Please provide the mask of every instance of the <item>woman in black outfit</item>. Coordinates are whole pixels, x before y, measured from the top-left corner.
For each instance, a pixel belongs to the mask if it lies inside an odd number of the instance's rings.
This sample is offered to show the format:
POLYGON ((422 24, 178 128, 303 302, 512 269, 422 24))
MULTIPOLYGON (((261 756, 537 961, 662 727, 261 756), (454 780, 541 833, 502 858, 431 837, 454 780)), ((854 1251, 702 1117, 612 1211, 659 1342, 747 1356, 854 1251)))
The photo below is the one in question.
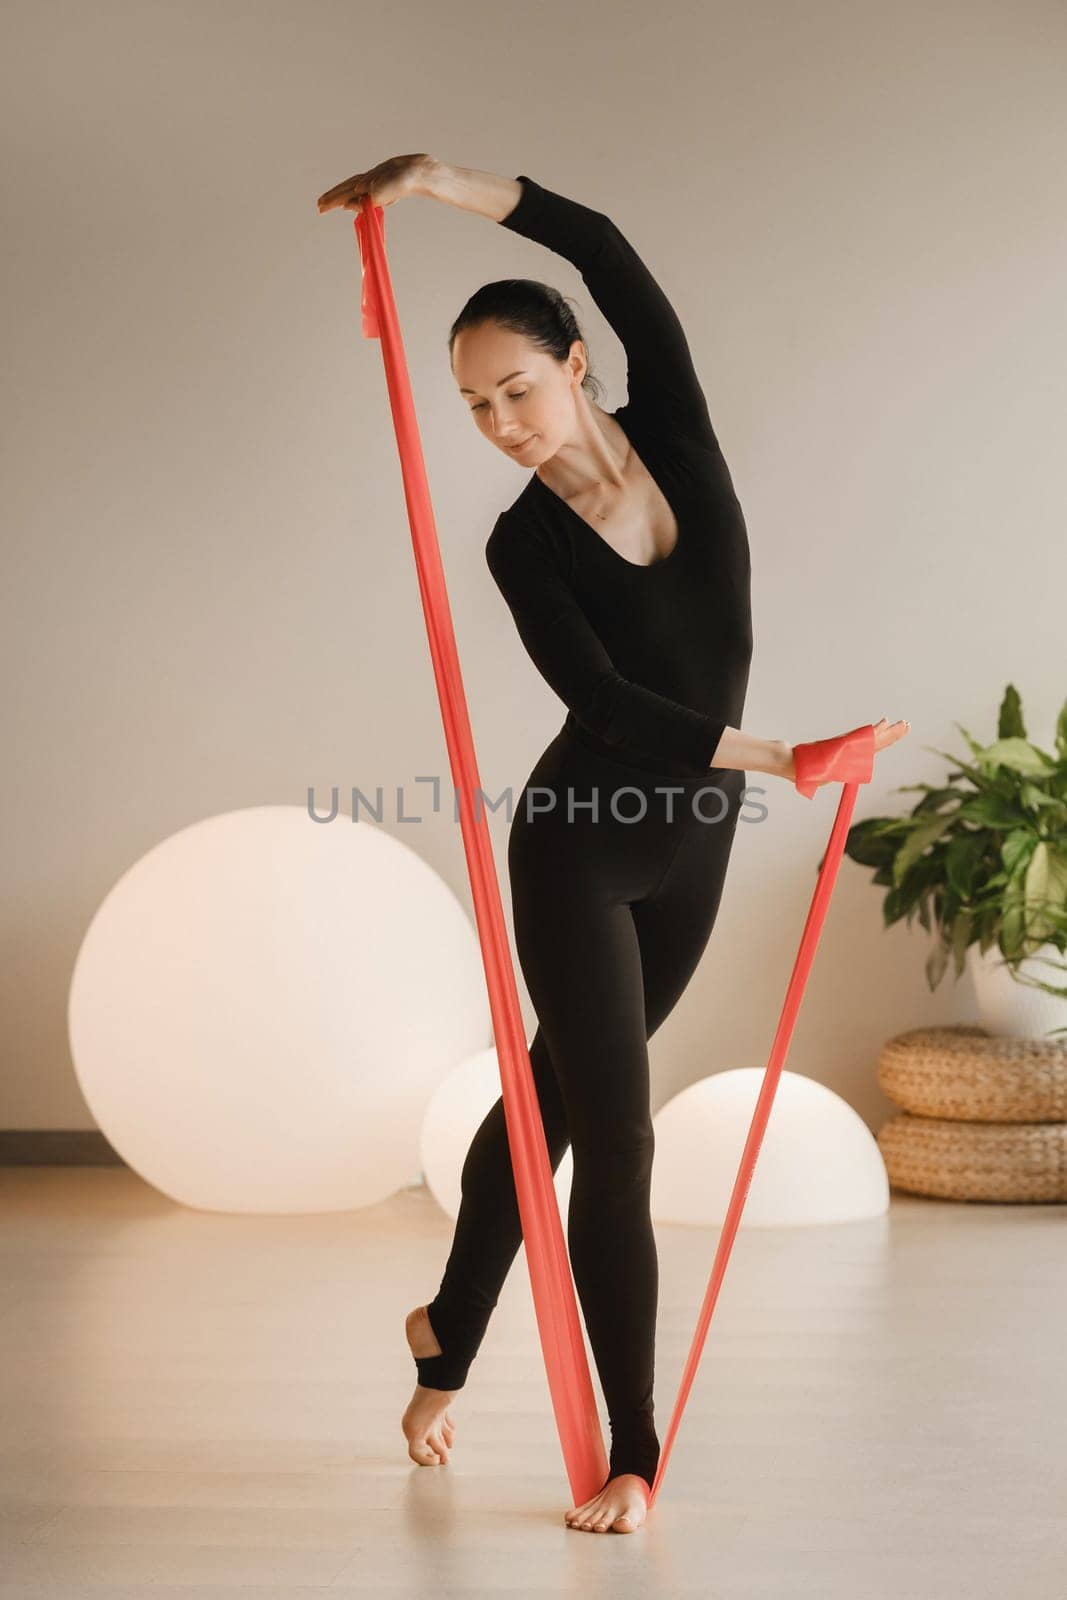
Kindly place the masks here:
MULTIPOLYGON (((488 217, 572 261, 626 350, 628 401, 610 414, 589 400, 585 345, 564 297, 536 281, 508 279, 484 286, 468 301, 449 334, 450 358, 459 391, 486 437, 532 472, 517 499, 496 519, 485 557, 531 659, 568 708, 564 724, 534 766, 517 803, 507 845, 516 949, 539 1023, 529 1051, 553 1171, 571 1144, 574 1161, 567 1237, 575 1281, 611 1424, 609 1477, 593 1500, 566 1515, 571 1527, 630 1532, 642 1522, 660 1453, 652 1403, 658 1268, 649 1204, 653 1146, 647 1041, 670 1013, 696 968, 715 923, 748 769, 793 778, 792 747, 740 733, 752 646, 746 526, 678 317, 632 246, 608 217, 536 183, 455 167, 422 155, 394 158, 323 195, 319 209, 426 194, 488 217)), ((403 1423, 411 1457, 423 1465, 447 1460, 455 1436, 450 1401, 463 1385, 522 1237, 501 1096, 472 1140, 462 1173, 462 1204, 437 1296, 406 1319, 419 1382, 403 1423)), ((879 748, 894 737, 879 724, 879 748)))

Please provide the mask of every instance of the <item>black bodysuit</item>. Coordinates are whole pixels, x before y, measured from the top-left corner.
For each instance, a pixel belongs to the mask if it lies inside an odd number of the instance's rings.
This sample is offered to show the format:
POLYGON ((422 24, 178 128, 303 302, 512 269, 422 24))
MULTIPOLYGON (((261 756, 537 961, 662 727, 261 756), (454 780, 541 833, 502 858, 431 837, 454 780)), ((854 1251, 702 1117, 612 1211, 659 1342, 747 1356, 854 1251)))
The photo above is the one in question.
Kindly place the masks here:
MULTIPOLYGON (((644 567, 623 557, 535 474, 494 524, 485 556, 532 660, 568 708, 563 726, 536 762, 517 801, 507 844, 516 950, 539 1023, 529 1053, 553 1171, 570 1145, 574 1162, 568 1220, 568 1245, 578 1293, 608 1412, 612 1439, 609 1477, 633 1471, 652 1483, 660 1453, 652 1405, 658 1265, 649 1207, 653 1147, 647 1042, 673 1008, 695 970, 715 923, 744 787, 744 772, 711 766, 723 729, 741 723, 752 650, 748 541, 743 517, 676 314, 637 253, 608 217, 519 176, 523 195, 502 224, 570 259, 626 349, 629 399, 613 414, 673 509, 679 533, 671 553, 644 567)), ((427 1312, 443 1354, 416 1360, 420 1383, 439 1389, 461 1388, 522 1238, 501 1097, 473 1138, 463 1169, 461 1209, 441 1285, 427 1312)))
POLYGON ((486 560, 514 615, 522 640, 539 669, 569 708, 565 726, 592 748, 662 774, 707 775, 723 728, 740 724, 752 651, 749 550, 745 524, 679 321, 670 304, 632 247, 608 217, 522 178, 523 196, 502 225, 546 245, 574 263, 626 350, 629 401, 613 413, 675 513, 679 539, 669 555, 646 567, 626 560, 534 473, 512 506, 500 514, 486 547, 486 560))

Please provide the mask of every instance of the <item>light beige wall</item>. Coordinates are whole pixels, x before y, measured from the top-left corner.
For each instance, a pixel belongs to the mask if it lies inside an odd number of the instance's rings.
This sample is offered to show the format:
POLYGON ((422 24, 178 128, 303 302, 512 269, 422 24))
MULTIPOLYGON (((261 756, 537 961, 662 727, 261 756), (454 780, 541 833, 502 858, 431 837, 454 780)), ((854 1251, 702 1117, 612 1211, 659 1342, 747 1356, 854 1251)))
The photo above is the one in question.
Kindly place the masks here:
MULTIPOLYGON (((684 320, 751 531, 756 649, 745 725, 762 735, 813 739, 884 715, 910 717, 914 735, 881 763, 856 816, 911 805, 892 789, 944 770, 928 747, 959 748, 954 721, 989 735, 1005 681, 1018 684, 1033 732, 1047 741, 1064 691, 1065 194, 1065 9, 1054 3, 497 4, 20 4, 3 6, 4 304, 9 316, 4 407, 3 1061, 0 1127, 92 1127, 68 1057, 64 1004, 80 937, 115 879, 155 843, 202 816, 270 801, 303 806, 308 785, 412 785, 416 773, 449 773, 415 579, 378 344, 360 338, 358 256, 350 214, 317 215, 319 191, 390 154, 426 148, 455 163, 532 176, 614 216, 656 272, 684 320)), ((484 786, 518 789, 564 712, 528 661, 482 560, 484 538, 526 477, 484 444, 455 394, 444 349, 448 324, 474 286, 510 272, 539 276, 576 295, 611 408, 624 399, 622 355, 568 263, 480 218, 419 198, 386 210, 387 234, 484 786)), ((765 1062, 838 791, 807 802, 770 780, 768 822, 741 829, 718 927, 692 986, 653 1044, 657 1104, 707 1070, 765 1062)), ((922 932, 881 928, 881 893, 846 860, 788 1065, 832 1085, 876 1127, 889 1108, 873 1080, 880 1042, 906 1027, 973 1016, 970 989, 925 989, 922 932)), ((398 831, 470 902, 459 830, 447 816, 398 831)), ((506 903, 505 818, 492 824, 506 903)))

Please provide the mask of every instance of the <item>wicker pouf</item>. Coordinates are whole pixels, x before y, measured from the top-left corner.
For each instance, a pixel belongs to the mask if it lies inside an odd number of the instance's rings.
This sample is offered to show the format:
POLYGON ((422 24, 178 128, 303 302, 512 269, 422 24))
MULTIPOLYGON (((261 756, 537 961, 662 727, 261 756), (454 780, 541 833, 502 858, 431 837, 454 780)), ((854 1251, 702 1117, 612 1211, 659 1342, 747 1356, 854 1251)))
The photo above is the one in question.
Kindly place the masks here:
POLYGON ((891 1186, 921 1195, 951 1199, 1008 1202, 1061 1202, 1067 1200, 1067 1123, 965 1122, 911 1115, 905 1112, 891 1117, 876 1134, 891 1186))
POLYGON ((922 1117, 981 1123, 1053 1123, 1067 1120, 1067 1039, 1053 1040, 996 1036, 975 1025, 912 1029, 889 1040, 880 1054, 877 1077, 885 1094, 904 1110, 922 1117))

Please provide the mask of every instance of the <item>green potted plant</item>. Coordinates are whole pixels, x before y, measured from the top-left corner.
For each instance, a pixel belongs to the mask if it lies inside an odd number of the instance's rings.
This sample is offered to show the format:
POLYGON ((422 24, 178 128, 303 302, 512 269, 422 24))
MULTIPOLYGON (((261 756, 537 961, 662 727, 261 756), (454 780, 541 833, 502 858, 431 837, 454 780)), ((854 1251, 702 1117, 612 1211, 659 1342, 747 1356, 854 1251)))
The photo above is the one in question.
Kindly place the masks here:
POLYGON ((1038 977, 1038 966, 1067 977, 1067 737, 1067 701, 1059 711, 1053 755, 1028 740, 1018 691, 1009 683, 1001 701, 996 738, 983 746, 960 723, 955 724, 971 748, 970 762, 935 749, 953 765, 942 783, 901 785, 898 791, 922 793, 909 816, 867 818, 852 825, 844 852, 859 864, 875 868, 873 882, 887 889, 883 905, 884 926, 915 917, 935 941, 924 965, 929 987, 935 990, 952 959, 957 979, 969 962, 982 1022, 989 1032, 1034 1037, 1067 1033, 1067 986, 1038 977))

